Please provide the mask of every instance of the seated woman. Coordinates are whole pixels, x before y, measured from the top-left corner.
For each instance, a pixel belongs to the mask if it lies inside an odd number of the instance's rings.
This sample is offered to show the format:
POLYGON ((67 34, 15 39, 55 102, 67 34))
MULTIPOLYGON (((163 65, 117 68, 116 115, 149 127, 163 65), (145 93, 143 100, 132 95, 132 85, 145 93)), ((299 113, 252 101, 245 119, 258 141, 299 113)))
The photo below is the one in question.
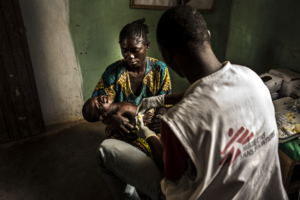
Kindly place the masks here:
MULTIPOLYGON (((126 25, 121 31, 119 37, 119 42, 123 59, 116 62, 107 67, 107 68, 101 77, 91 97, 98 97, 102 95, 108 95, 114 103, 121 102, 128 102, 138 106, 143 98, 167 94, 171 94, 171 84, 168 67, 162 62, 152 58, 146 57, 146 52, 148 51, 150 43, 147 38, 148 30, 148 26, 144 24, 145 19, 141 19, 126 25)), ((127 136, 134 127, 127 119, 117 114, 109 113, 106 118, 101 121, 105 124, 108 125, 106 129, 106 137, 121 140, 127 142, 140 149, 149 156, 152 154, 149 146, 142 138, 132 139, 129 140, 127 136)), ((160 117, 166 113, 169 106, 165 106, 156 109, 156 110, 150 124, 148 125, 150 129, 157 133, 160 132, 160 117)))

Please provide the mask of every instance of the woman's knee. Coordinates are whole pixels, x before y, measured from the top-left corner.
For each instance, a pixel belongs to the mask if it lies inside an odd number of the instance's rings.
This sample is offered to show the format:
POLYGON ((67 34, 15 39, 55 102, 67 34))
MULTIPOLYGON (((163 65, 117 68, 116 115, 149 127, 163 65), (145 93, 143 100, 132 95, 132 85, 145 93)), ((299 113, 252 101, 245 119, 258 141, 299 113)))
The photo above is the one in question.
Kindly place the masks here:
POLYGON ((116 145, 119 141, 115 139, 106 139, 99 145, 99 149, 102 148, 108 150, 106 149, 110 149, 110 147, 112 147, 116 145))
POLYGON ((102 152, 105 153, 109 153, 109 152, 112 148, 112 146, 113 148, 116 144, 115 145, 116 141, 115 139, 105 139, 98 147, 97 152, 98 154, 102 152))
POLYGON ((102 164, 108 160, 112 160, 113 159, 117 156, 119 156, 124 153, 124 146, 128 145, 128 144, 122 141, 114 139, 106 139, 100 144, 97 150, 97 156, 99 164, 102 164))
POLYGON ((97 159, 100 166, 104 165, 104 163, 106 159, 110 154, 110 152, 112 148, 115 144, 115 143, 114 139, 108 139, 104 140, 98 147, 97 152, 97 159))
POLYGON ((100 165, 106 165, 112 162, 114 163, 117 162, 122 162, 127 159, 129 159, 134 155, 135 157, 140 156, 144 156, 148 157, 144 153, 135 147, 134 147, 130 144, 126 143, 126 142, 115 139, 105 139, 99 146, 97 150, 97 156, 99 164, 100 165))

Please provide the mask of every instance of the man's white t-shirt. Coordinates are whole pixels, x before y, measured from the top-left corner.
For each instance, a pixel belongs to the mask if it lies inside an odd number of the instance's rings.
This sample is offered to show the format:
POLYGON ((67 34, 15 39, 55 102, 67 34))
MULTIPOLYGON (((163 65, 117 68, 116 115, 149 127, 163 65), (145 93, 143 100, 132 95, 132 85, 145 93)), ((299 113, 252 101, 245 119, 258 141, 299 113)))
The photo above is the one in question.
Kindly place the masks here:
POLYGON ((212 74, 197 81, 188 88, 182 101, 171 108, 162 119, 167 123, 181 143, 189 156, 197 171, 196 175, 187 170, 181 178, 174 183, 164 178, 161 183, 162 190, 168 199, 180 199, 184 200, 191 199, 229 199, 241 199, 245 200, 260 199, 288 199, 282 184, 278 154, 278 135, 273 104, 268 90, 258 75, 248 68, 228 62, 223 68, 212 74))

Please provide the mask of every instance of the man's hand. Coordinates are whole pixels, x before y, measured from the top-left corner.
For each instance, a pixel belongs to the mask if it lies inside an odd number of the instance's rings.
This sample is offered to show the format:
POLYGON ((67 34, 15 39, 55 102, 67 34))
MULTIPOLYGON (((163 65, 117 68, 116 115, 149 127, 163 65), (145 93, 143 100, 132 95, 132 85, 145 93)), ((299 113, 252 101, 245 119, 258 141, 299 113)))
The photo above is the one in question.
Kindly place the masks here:
POLYGON ((128 119, 118 115, 114 114, 109 114, 111 115, 108 115, 106 120, 104 121, 107 123, 111 125, 112 130, 116 133, 120 134, 120 135, 124 136, 130 133, 130 130, 134 130, 134 126, 130 124, 128 119))
POLYGON ((143 139, 149 144, 154 160, 159 167, 162 171, 164 170, 163 157, 163 146, 161 142, 153 131, 151 131, 148 127, 144 126, 144 124, 142 118, 138 118, 138 123, 136 126, 137 131, 136 132, 138 137, 142 138, 143 139))
POLYGON ((136 132, 137 136, 145 140, 150 137, 155 136, 157 135, 147 127, 145 126, 142 118, 138 117, 138 122, 136 126, 136 132))
POLYGON ((152 108, 158 108, 162 106, 164 106, 164 95, 157 95, 159 96, 155 96, 142 99, 141 103, 138 106, 136 111, 136 115, 142 114, 146 112, 148 110, 152 108))

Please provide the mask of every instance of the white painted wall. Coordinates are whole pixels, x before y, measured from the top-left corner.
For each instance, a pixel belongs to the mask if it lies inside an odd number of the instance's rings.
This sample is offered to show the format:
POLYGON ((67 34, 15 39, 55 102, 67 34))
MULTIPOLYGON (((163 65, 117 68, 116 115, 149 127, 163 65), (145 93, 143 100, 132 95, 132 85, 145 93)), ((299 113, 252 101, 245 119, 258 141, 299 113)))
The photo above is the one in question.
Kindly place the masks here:
POLYGON ((23 19, 27 30, 27 37, 37 86, 43 114, 46 126, 78 120, 82 119, 81 110, 83 104, 82 91, 82 77, 80 67, 77 61, 69 29, 68 0, 19 0, 22 12, 23 19))

